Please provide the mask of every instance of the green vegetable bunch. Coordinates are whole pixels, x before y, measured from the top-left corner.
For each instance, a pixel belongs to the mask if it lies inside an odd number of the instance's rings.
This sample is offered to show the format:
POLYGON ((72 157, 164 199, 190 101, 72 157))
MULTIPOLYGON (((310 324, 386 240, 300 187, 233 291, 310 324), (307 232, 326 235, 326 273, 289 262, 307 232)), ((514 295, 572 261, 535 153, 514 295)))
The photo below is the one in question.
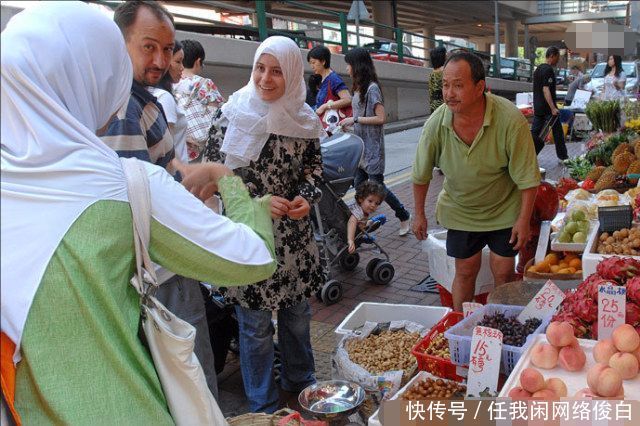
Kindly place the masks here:
POLYGON ((584 156, 580 156, 575 158, 566 160, 565 159, 564 164, 567 168, 569 172, 570 177, 576 180, 580 181, 584 180, 586 176, 589 172, 594 166, 592 162, 584 156))
POLYGON ((588 118, 591 122, 594 129, 601 130, 606 133, 616 132, 620 126, 619 120, 620 106, 619 101, 615 100, 607 101, 597 101, 595 100, 588 103, 585 111, 588 118))

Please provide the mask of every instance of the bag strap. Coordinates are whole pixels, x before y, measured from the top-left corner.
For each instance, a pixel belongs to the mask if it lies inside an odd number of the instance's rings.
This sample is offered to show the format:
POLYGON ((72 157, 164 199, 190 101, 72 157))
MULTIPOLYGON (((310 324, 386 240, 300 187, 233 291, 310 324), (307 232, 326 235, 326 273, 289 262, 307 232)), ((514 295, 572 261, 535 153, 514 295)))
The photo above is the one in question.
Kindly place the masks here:
POLYGON ((120 158, 126 178, 129 202, 132 212, 132 217, 134 236, 134 243, 136 255, 136 266, 138 279, 133 279, 132 284, 143 298, 148 295, 157 288, 158 282, 155 271, 148 252, 148 248, 150 241, 151 208, 149 184, 147 173, 142 162, 134 158, 120 158))

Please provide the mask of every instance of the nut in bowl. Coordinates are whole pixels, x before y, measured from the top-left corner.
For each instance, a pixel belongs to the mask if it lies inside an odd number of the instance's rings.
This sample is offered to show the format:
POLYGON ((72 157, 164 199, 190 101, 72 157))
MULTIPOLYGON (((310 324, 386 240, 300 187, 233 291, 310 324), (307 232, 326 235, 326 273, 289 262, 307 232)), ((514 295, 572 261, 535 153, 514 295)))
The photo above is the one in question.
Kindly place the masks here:
POLYGON ((362 387, 352 382, 340 380, 330 380, 316 383, 304 389, 298 396, 298 401, 301 407, 308 413, 321 420, 331 420, 348 417, 355 412, 363 402, 365 398, 365 392, 362 387))

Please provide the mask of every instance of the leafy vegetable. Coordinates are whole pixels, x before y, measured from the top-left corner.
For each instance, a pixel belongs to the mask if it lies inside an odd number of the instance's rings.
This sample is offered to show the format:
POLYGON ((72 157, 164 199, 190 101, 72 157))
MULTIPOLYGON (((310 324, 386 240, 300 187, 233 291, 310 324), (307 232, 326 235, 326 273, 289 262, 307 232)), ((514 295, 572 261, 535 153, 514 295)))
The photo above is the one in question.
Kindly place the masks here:
POLYGON ((595 100, 588 103, 585 112, 592 124, 594 129, 606 132, 615 132, 620 126, 619 120, 620 106, 619 101, 615 100, 607 101, 597 101, 595 100))

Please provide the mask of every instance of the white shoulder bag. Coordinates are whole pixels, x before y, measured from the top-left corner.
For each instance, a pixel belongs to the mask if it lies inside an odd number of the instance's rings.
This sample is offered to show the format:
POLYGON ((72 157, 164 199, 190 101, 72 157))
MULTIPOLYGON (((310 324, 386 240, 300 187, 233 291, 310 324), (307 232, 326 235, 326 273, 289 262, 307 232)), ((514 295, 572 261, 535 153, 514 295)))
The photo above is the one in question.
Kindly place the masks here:
POLYGON ((208 388, 204 372, 194 352, 195 328, 169 311, 152 295, 158 285, 156 274, 148 252, 150 237, 151 209, 149 184, 146 170, 143 163, 136 159, 121 158, 126 179, 130 206, 132 211, 137 270, 130 282, 140 295, 142 326, 171 415, 177 425, 228 425, 216 401, 208 388))

